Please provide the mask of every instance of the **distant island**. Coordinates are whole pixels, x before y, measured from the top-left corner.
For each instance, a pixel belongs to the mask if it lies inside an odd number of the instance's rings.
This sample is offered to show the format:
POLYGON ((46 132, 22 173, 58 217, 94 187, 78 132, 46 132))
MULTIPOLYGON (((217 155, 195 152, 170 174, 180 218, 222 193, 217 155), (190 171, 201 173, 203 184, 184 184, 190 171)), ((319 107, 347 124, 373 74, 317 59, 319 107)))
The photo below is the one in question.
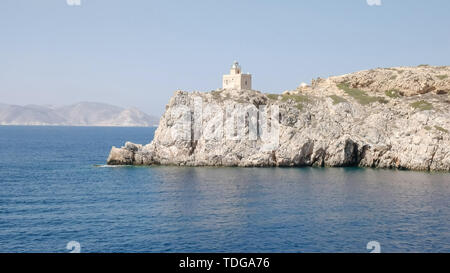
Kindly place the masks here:
POLYGON ((147 114, 135 108, 126 109, 102 103, 90 102, 81 102, 72 105, 64 106, 25 105, 25 106, 2 104, 0 102, 0 125, 36 125, 59 126, 121 126, 138 127, 157 126, 159 118, 147 114))
POLYGON ((251 74, 241 74, 239 65, 235 62, 229 75, 224 76, 222 89, 206 93, 177 91, 171 99, 161 120, 152 143, 144 145, 127 142, 123 148, 112 147, 107 163, 111 165, 160 165, 269 167, 322 166, 342 167, 351 166, 437 171, 450 171, 450 66, 435 67, 427 65, 412 67, 379 68, 323 79, 314 79, 310 85, 302 84, 295 90, 287 91, 282 94, 266 94, 251 89, 251 74))

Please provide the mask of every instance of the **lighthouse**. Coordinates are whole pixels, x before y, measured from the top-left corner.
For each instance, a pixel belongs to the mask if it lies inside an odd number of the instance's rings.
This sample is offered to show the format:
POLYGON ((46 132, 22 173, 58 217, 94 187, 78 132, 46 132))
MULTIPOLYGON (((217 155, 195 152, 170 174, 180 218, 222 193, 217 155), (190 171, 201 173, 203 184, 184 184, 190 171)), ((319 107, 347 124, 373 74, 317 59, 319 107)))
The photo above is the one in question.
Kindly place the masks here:
POLYGON ((252 79, 251 74, 242 74, 242 72, 241 67, 237 61, 235 61, 232 66, 230 70, 230 74, 223 75, 223 89, 249 90, 251 90, 251 83, 252 79))

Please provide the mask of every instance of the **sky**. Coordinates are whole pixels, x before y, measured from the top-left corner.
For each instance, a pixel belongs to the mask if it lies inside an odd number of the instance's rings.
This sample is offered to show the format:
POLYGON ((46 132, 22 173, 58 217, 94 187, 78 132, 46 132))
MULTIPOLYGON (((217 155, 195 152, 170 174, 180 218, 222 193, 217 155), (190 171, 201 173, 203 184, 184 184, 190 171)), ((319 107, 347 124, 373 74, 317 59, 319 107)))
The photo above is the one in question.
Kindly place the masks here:
POLYGON ((197 91, 210 91, 221 87, 222 75, 228 73, 233 61, 239 61, 244 72, 252 73, 254 89, 269 93, 278 93, 295 88, 303 82, 310 83, 313 78, 344 74, 379 67, 429 65, 450 65, 450 0, 312 0, 308 1, 294 0, 165 0, 161 1, 141 0, 80 0, 80 5, 73 5, 79 0, 0 0, 0 103, 15 104, 49 104, 60 105, 86 101, 102 102, 125 107, 136 107, 150 114, 161 115, 175 90, 197 91))

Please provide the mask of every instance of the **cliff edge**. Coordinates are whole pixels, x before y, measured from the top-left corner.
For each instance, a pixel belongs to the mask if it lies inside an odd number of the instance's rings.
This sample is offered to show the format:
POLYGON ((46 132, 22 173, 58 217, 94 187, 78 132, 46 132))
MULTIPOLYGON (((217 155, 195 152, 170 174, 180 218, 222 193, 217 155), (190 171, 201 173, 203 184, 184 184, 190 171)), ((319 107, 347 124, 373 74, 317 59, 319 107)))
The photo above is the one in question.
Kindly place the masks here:
POLYGON ((266 94, 252 90, 221 90, 204 93, 177 91, 167 105, 152 142, 146 146, 127 142, 123 148, 112 147, 107 163, 111 165, 157 165, 262 167, 277 166, 283 167, 306 166, 355 166, 435 171, 450 171, 450 66, 436 67, 424 65, 417 67, 380 68, 330 78, 313 80, 311 85, 303 85, 296 89, 279 94, 266 94))

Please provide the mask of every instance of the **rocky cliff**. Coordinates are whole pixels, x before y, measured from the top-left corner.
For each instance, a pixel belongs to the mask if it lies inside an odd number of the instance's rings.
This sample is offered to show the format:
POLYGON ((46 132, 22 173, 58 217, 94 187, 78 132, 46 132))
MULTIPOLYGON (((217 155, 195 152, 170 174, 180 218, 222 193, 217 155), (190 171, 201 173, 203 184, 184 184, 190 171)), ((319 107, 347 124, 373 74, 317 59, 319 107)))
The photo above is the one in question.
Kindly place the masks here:
POLYGON ((113 165, 141 165, 164 164, 194 166, 241 166, 245 167, 286 166, 356 166, 436 171, 450 171, 450 67, 434 67, 424 65, 417 67, 381 68, 328 78, 313 80, 312 85, 303 85, 297 89, 279 94, 266 94, 251 90, 219 90, 206 93, 177 91, 171 99, 161 120, 153 141, 145 146, 127 142, 123 148, 112 147, 107 163, 113 165))

